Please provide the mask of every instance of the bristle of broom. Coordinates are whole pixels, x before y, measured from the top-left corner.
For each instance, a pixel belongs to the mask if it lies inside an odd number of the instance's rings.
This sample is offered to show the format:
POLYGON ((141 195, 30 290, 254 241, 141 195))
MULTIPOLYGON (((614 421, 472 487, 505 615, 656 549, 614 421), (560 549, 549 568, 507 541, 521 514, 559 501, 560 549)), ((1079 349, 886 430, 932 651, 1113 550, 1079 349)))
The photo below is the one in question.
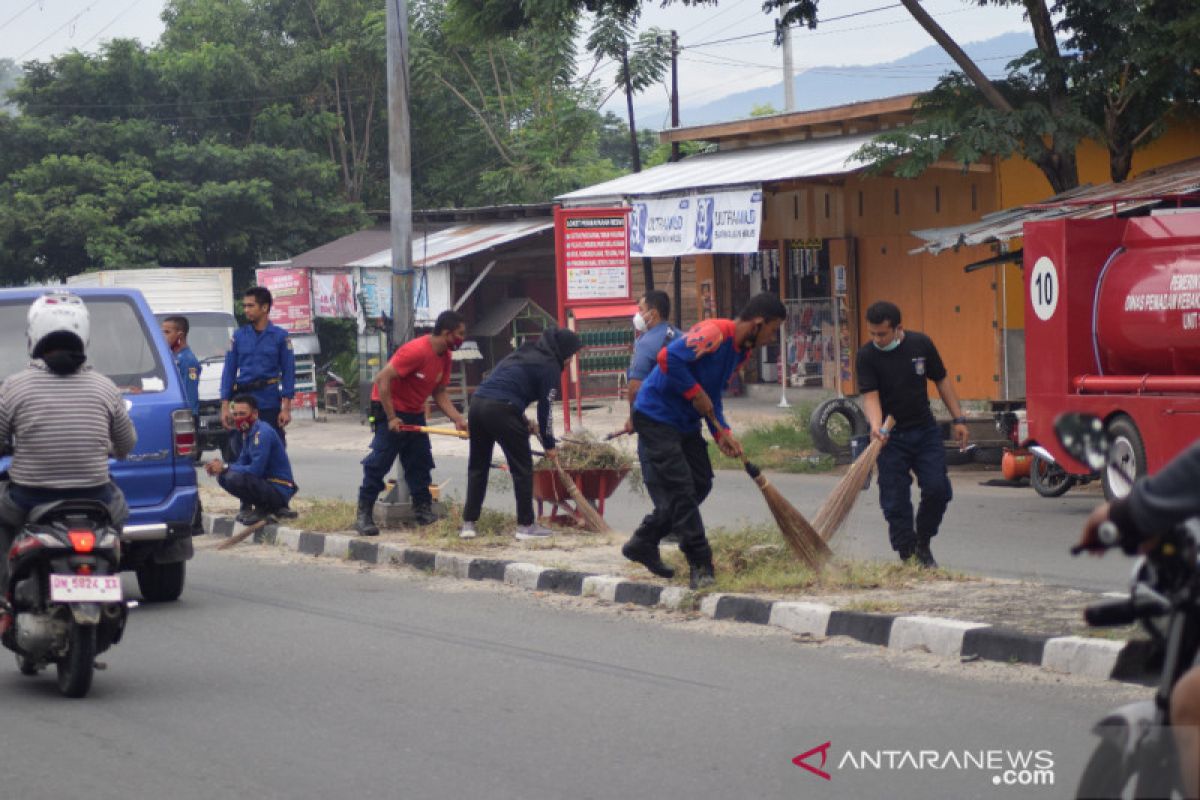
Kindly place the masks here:
POLYGON ((767 504, 785 540, 796 556, 814 571, 819 571, 832 557, 832 552, 813 526, 783 497, 781 493, 760 474, 755 480, 763 494, 767 504))
POLYGON ((566 486, 571 497, 583 519, 585 525, 588 529, 598 533, 612 533, 611 529, 600 514, 584 497, 575 483, 555 459, 554 466, 560 479, 566 486))
MULTIPOLYGON (((846 521, 862 490, 868 475, 875 465, 884 444, 883 440, 876 439, 871 442, 855 461, 819 509, 813 523, 823 542, 829 542, 846 521)), ((884 425, 890 428, 894 421, 889 416, 884 425)))

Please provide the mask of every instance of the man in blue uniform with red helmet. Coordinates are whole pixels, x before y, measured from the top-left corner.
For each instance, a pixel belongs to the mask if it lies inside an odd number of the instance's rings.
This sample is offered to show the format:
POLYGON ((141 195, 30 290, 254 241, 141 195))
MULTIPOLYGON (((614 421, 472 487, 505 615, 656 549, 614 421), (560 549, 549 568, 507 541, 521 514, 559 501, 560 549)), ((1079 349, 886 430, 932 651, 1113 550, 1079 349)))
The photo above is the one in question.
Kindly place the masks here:
POLYGON ((660 350, 656 367, 640 386, 633 412, 633 427, 639 436, 638 449, 645 484, 654 506, 622 550, 624 556, 647 567, 653 574, 669 578, 675 573, 661 561, 658 543, 672 531, 680 536, 680 547, 690 566, 690 585, 694 590, 714 583, 712 552, 706 537, 699 507, 712 488, 713 473, 700 422, 704 419, 723 454, 740 458, 743 449, 728 427, 723 414, 721 395, 729 379, 757 347, 772 343, 787 312, 779 297, 766 292, 752 298, 736 320, 712 319, 701 322, 660 350))

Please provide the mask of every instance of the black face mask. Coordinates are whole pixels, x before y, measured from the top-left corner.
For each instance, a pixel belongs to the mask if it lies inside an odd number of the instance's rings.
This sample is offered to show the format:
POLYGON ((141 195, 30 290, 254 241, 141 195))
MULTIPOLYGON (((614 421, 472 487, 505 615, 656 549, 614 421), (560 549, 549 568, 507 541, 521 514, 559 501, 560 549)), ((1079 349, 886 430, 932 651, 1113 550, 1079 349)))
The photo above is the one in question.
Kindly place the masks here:
POLYGON ((756 326, 754 333, 745 340, 744 350, 752 350, 756 345, 757 341, 763 326, 761 323, 756 326))
POLYGON ((43 359, 52 373, 59 375, 68 375, 77 372, 82 366, 86 360, 86 354, 74 351, 64 351, 60 350, 46 354, 43 359))

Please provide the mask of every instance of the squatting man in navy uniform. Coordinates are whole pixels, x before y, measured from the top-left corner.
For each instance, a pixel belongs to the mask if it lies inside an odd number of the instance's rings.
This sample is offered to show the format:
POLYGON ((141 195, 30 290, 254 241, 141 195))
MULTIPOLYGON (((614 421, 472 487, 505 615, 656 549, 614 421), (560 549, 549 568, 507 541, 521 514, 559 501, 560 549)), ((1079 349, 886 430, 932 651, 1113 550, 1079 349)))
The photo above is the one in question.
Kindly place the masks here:
POLYGON ((250 510, 238 514, 238 521, 246 525, 252 525, 270 517, 279 515, 297 491, 288 457, 282 441, 273 428, 260 418, 256 398, 246 393, 233 398, 232 415, 235 425, 244 438, 243 445, 235 462, 228 465, 215 458, 204 466, 208 475, 216 477, 220 486, 241 501, 242 505, 250 510))
MULTIPOLYGON (((248 322, 234 333, 225 359, 221 385, 221 421, 223 426, 231 431, 231 446, 235 453, 239 451, 243 438, 237 429, 229 404, 236 395, 250 395, 256 400, 258 418, 274 429, 280 442, 286 447, 285 427, 291 422, 291 405, 295 388, 295 360, 291 342, 285 330, 269 321, 272 298, 271 292, 264 287, 255 286, 246 290, 243 297, 243 310, 248 322)), ((280 516, 291 518, 296 514, 286 507, 280 510, 280 516)), ((240 513, 245 514, 250 510, 244 505, 240 513)))
POLYGON ((937 533, 952 495, 941 431, 930 409, 926 382, 932 380, 952 417, 954 437, 961 449, 966 447, 970 435, 952 381, 932 340, 925 334, 901 327, 901 310, 892 302, 878 301, 866 310, 867 327, 871 341, 859 350, 856 361, 858 380, 873 438, 885 441, 877 463, 880 504, 888 524, 890 544, 903 561, 914 557, 922 567, 937 568, 929 543, 937 533), (915 519, 910 492, 914 472, 920 489, 920 500, 915 519), (887 414, 895 418, 891 431, 882 426, 887 414))

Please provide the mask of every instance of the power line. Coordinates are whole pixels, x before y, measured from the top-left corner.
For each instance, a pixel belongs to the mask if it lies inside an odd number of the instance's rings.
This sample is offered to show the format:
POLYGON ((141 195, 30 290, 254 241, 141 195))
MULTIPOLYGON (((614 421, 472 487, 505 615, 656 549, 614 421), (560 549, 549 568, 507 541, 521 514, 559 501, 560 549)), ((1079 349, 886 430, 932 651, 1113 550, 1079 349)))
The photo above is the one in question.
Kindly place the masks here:
POLYGON ((17 19, 34 6, 45 1, 43 0, 34 0, 23 8, 13 16, 4 22, 0 24, 0 30, 2 30, 17 19))
POLYGON ((64 29, 72 25, 93 7, 94 3, 92 3, 79 12, 58 28, 53 31, 39 42, 28 49, 14 60, 20 62, 23 58, 37 49, 64 29))
POLYGON ((99 30, 90 37, 79 46, 81 50, 94 40, 143 0, 133 0, 125 9, 120 12, 99 30))
MULTIPOLYGON (((895 8, 903 6, 901 3, 895 3, 884 6, 881 6, 873 8, 838 16, 817 20, 818 24, 828 23, 854 17, 861 16, 895 8)), ((776 34, 776 28, 772 30, 715 40, 710 40, 698 44, 710 44, 720 42, 735 41, 770 34, 776 34)), ((802 26, 789 26, 797 28, 802 26)))

